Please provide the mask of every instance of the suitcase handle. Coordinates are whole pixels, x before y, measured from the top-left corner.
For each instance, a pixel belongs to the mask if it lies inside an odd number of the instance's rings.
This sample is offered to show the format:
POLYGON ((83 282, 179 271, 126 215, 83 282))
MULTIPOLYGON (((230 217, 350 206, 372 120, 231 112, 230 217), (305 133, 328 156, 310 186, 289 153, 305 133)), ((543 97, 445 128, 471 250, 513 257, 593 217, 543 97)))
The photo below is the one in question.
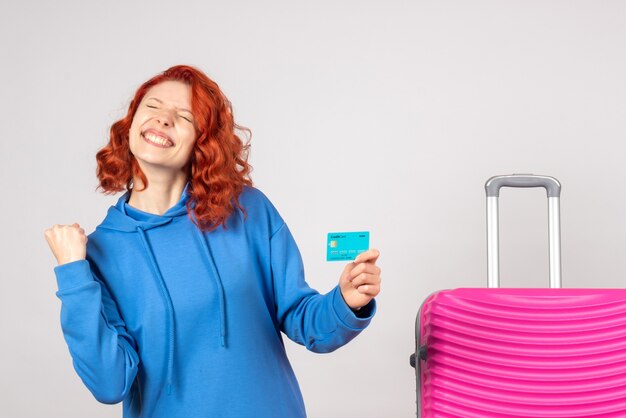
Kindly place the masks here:
POLYGON ((527 188, 538 187, 543 187, 546 189, 548 197, 560 197, 561 186, 559 182, 553 177, 528 174, 514 174, 512 175, 494 176, 487 181, 485 185, 486 192, 488 197, 499 197, 500 188, 503 187, 527 188))
POLYGON ((488 288, 500 288, 499 271, 499 216, 498 201, 500 188, 505 187, 525 188, 530 187, 544 187, 547 193, 549 218, 548 222, 549 236, 550 288, 561 288, 561 254, 560 231, 560 196, 561 186, 558 180, 552 177, 528 174, 514 174, 492 177, 486 182, 485 187, 487 198, 487 230, 488 262, 488 288))

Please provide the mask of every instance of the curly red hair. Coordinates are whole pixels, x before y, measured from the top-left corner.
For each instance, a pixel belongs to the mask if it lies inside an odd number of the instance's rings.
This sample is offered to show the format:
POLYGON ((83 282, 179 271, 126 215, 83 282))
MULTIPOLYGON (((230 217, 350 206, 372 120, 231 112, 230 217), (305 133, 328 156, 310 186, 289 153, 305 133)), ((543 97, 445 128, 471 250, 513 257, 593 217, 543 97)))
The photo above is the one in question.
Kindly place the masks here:
POLYGON ((188 188, 190 196, 187 207, 190 218, 200 229, 210 231, 224 224, 235 208, 244 209, 240 206, 238 198, 245 185, 252 186, 249 176, 252 167, 247 163, 250 131, 234 122, 231 103, 222 92, 217 84, 196 68, 184 65, 179 65, 170 68, 152 78, 141 85, 130 103, 126 116, 112 125, 108 144, 97 152, 97 176, 100 183, 96 190, 101 189, 105 195, 132 189, 135 175, 147 187, 149 182, 129 148, 129 130, 139 104, 150 88, 164 81, 182 81, 191 87, 191 109, 196 125, 197 138, 187 167, 190 184, 188 188), (246 132, 249 140, 244 143, 235 130, 246 132))

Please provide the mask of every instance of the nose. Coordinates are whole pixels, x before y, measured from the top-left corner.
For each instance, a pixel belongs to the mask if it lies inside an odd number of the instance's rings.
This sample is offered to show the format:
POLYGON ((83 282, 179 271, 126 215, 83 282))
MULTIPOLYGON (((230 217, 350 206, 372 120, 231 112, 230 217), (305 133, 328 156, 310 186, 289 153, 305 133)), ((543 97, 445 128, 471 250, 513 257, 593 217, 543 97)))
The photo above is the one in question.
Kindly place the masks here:
POLYGON ((157 118, 156 118, 158 122, 165 126, 172 126, 173 122, 173 118, 170 111, 163 109, 157 116, 157 118))

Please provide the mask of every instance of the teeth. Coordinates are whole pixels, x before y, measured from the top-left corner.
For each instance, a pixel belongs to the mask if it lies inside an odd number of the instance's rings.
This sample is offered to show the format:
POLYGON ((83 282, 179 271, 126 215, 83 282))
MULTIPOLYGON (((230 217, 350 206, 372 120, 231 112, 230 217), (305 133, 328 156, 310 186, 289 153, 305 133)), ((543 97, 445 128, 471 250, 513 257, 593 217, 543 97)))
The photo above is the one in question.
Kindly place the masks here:
POLYGON ((167 139, 157 135, 151 133, 147 133, 143 136, 151 142, 161 145, 169 145, 170 141, 167 139))

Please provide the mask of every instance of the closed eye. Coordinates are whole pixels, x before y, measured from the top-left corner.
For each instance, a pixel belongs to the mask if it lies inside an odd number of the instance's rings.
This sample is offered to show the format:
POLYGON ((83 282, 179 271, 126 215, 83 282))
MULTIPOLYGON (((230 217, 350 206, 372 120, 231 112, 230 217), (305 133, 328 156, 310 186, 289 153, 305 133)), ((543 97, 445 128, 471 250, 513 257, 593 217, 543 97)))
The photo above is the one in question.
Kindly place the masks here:
POLYGON ((191 118, 183 115, 179 115, 179 117, 183 118, 185 120, 190 123, 193 123, 191 118))

